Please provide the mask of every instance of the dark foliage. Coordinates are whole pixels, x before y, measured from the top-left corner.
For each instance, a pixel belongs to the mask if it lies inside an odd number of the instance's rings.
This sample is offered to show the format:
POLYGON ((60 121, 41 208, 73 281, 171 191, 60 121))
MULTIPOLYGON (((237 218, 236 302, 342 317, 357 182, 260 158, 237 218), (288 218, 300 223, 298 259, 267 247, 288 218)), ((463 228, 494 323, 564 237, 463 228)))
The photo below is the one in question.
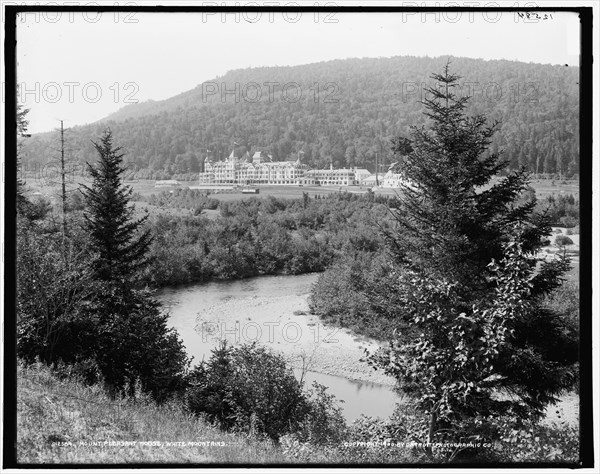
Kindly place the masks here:
MULTIPOLYGON (((17 170, 20 175, 21 172, 21 163, 20 163, 22 152, 22 136, 26 133, 28 125, 28 121, 26 118, 29 109, 24 109, 21 103, 17 103, 17 115, 16 119, 17 125, 16 133, 17 137, 17 155, 16 159, 17 165, 17 170)), ((18 214, 22 215, 27 212, 30 203, 24 194, 24 187, 25 183, 18 174, 17 181, 17 194, 16 198, 17 204, 17 210, 18 214)))
POLYGON ((95 327, 94 358, 103 376, 105 383, 115 392, 127 387, 128 395, 132 395, 135 385, 139 381, 144 392, 148 392, 159 402, 184 389, 183 381, 190 363, 183 345, 176 331, 168 323, 168 314, 162 312, 159 304, 148 290, 136 290, 126 284, 116 285, 109 282, 102 282, 98 291, 98 297, 88 312, 89 320, 95 327))
MULTIPOLYGON (((375 222, 385 222, 388 213, 382 203, 395 201, 340 192, 324 199, 296 199, 256 198, 219 204, 219 216, 215 218, 200 216, 175 217, 166 212, 149 221, 147 226, 155 237, 151 252, 153 262, 146 273, 147 282, 158 286, 218 279, 231 279, 276 273, 294 274, 323 271, 336 259, 357 251, 375 251, 381 248, 382 240, 376 231, 375 222)), ((156 202, 182 203, 182 207, 195 208, 189 192, 182 190, 168 196, 162 194, 151 199, 156 202)), ((197 202, 201 208, 207 201, 199 195, 197 202)))
POLYGON ((129 203, 132 190, 122 184, 125 169, 123 165, 123 155, 120 147, 114 148, 111 130, 106 130, 99 143, 94 142, 94 146, 99 155, 99 161, 96 166, 88 165, 88 169, 93 181, 91 188, 82 184, 87 211, 84 215, 86 230, 89 234, 92 246, 95 252, 92 264, 97 278, 104 281, 130 280, 147 262, 149 246, 151 242, 150 232, 137 233, 146 218, 133 221, 132 217, 134 212, 129 203))
POLYGON ((555 244, 559 246, 573 245, 573 240, 569 237, 565 235, 558 235, 555 239, 555 244))
POLYGON ((97 339, 94 356, 104 376, 105 382, 115 391, 127 384, 131 389, 138 379, 144 390, 151 392, 158 401, 178 389, 189 364, 183 345, 176 332, 167 325, 168 316, 161 313, 159 304, 148 290, 140 290, 139 274, 149 262, 148 256, 151 237, 150 231, 139 232, 146 218, 133 220, 133 210, 129 205, 132 190, 122 184, 124 170, 120 148, 113 148, 111 131, 106 131, 100 141, 94 145, 101 158, 97 167, 88 166, 94 181, 91 188, 85 187, 84 195, 87 207, 84 217, 93 258, 91 263, 97 285, 96 299, 88 313, 90 322, 95 325, 97 339))
MULTIPOLYGON (((344 256, 320 275, 317 281, 313 286, 309 300, 311 312, 320 315, 325 322, 349 329, 359 334, 381 340, 390 339, 399 328, 399 324, 395 302, 395 289, 388 284, 393 271, 388 264, 387 255, 374 252, 356 251, 344 256)), ((409 328, 403 328, 406 334, 409 328)))
POLYGON ((541 212, 546 213, 549 223, 554 226, 562 226, 570 228, 579 225, 579 201, 575 199, 573 195, 558 195, 556 198, 553 194, 538 203, 537 209, 541 212))
POLYGON ((456 94, 458 76, 450 73, 448 64, 443 73, 432 75, 439 87, 429 89, 433 98, 423 100, 430 122, 427 127, 412 127, 409 139, 395 140, 400 165, 398 169, 407 184, 402 189, 403 197, 393 211, 396 228, 385 232, 396 270, 391 276, 398 330, 389 347, 374 356, 371 361, 397 379, 399 389, 412 398, 428 418, 427 441, 450 441, 453 437, 477 434, 465 427, 476 417, 512 414, 519 417, 537 419, 547 405, 573 386, 576 380, 577 335, 567 320, 544 307, 542 298, 560 286, 562 276, 569 268, 569 262, 562 258, 540 264, 533 256, 550 227, 544 216, 534 214, 535 199, 522 198, 528 178, 523 170, 511 174, 490 187, 486 186, 507 164, 495 153, 487 151, 496 127, 487 125, 483 115, 470 117, 465 114, 467 99, 456 94), (496 398, 497 393, 508 393, 507 399, 496 398))
POLYGON ((24 220, 19 223, 17 262, 17 349, 19 357, 30 363, 38 359, 49 365, 61 363, 73 366, 87 382, 92 383, 102 379, 115 394, 126 386, 131 393, 137 382, 159 402, 182 389, 182 381, 189 364, 183 345, 176 333, 168 324, 168 315, 161 312, 159 304, 148 291, 134 288, 130 282, 108 282, 95 280, 87 236, 73 226, 68 240, 55 230, 50 232, 40 225, 24 220))
MULTIPOLYGON (((507 165, 496 152, 483 156, 498 125, 487 126, 484 116, 466 117, 464 111, 469 98, 457 96, 455 90, 459 76, 449 74, 447 68, 445 74, 433 75, 441 87, 429 89, 434 99, 425 99, 426 114, 431 120, 431 127, 413 127, 410 140, 410 153, 406 154, 407 148, 404 137, 394 141, 394 150, 400 158, 397 170, 409 185, 403 188, 403 196, 393 213, 397 228, 387 233, 388 241, 397 261, 420 273, 438 274, 465 285, 470 292, 487 286, 486 267, 492 259, 499 259, 503 253, 502 245, 507 239, 506 229, 524 220, 536 205, 534 199, 515 206, 515 202, 526 185, 527 177, 522 169, 483 191, 477 189, 486 184, 507 165)), ((548 225, 537 232, 532 232, 526 246, 533 249, 548 225)))
POLYGON ((263 433, 276 440, 284 434, 297 431, 310 410, 310 406, 302 390, 302 386, 293 373, 286 365, 283 357, 255 344, 249 344, 236 347, 229 346, 224 342, 214 350, 210 359, 196 367, 190 376, 192 387, 187 390, 188 406, 193 413, 205 413, 210 419, 218 422, 227 429, 236 429, 258 433, 263 433))
POLYGON ((74 233, 70 241, 66 242, 61 235, 55 232, 49 232, 42 225, 25 218, 18 220, 17 237, 17 353, 19 357, 30 363, 37 358, 49 365, 61 360, 67 363, 74 363, 92 355, 95 342, 94 324, 90 323, 87 313, 88 304, 95 298, 95 286, 89 261, 89 255, 82 247, 74 233))

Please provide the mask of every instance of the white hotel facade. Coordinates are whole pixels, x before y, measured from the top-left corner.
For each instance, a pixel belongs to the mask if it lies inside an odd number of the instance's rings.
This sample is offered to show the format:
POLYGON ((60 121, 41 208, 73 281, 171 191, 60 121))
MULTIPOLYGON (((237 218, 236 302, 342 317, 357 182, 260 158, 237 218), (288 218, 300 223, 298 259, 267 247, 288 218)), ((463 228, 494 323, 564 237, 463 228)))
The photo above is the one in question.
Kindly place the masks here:
MULTIPOLYGON (((213 162, 207 158, 204 163, 204 171, 199 176, 199 185, 310 185, 343 186, 363 185, 372 180, 372 175, 368 170, 355 168, 347 169, 324 169, 320 170, 312 169, 298 161, 271 162, 269 156, 258 151, 251 157, 247 151, 243 157, 235 157, 233 151, 226 160, 213 162)), ((398 187, 400 182, 399 176, 389 171, 381 179, 382 187, 398 187)))

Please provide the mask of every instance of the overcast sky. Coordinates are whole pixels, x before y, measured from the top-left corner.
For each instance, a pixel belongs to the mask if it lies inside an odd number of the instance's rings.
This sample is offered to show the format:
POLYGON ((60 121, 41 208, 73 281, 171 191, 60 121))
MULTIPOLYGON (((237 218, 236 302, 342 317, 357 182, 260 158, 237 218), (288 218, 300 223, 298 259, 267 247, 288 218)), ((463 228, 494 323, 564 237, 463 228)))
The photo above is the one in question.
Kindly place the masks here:
POLYGON ((63 13, 26 14, 17 22, 17 81, 21 86, 21 98, 31 110, 29 116, 31 133, 55 129, 62 118, 68 127, 93 122, 134 101, 161 100, 191 89, 232 69, 261 66, 294 65, 354 57, 388 57, 401 55, 438 56, 449 55, 488 59, 504 59, 538 63, 579 65, 579 18, 570 12, 552 13, 552 18, 526 21, 512 12, 491 12, 446 12, 441 15, 414 13, 321 13, 317 16, 307 11, 299 15, 289 12, 287 17, 280 13, 215 14, 189 13, 63 13))

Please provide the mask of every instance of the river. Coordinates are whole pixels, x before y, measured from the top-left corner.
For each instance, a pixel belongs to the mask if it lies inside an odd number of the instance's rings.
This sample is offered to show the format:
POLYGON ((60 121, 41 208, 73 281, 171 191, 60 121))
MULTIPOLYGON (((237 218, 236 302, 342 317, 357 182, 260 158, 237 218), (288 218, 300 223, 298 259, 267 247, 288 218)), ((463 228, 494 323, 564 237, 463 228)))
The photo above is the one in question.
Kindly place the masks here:
POLYGON ((390 387, 392 381, 360 361, 364 349, 376 349, 375 342, 355 337, 347 332, 322 325, 315 316, 308 314, 307 298, 312 284, 316 281, 318 274, 307 274, 296 276, 267 276, 234 281, 192 285, 163 289, 157 296, 170 313, 170 322, 178 331, 189 355, 194 357, 194 363, 210 358, 210 352, 219 339, 223 337, 234 343, 251 342, 255 340, 284 354, 295 368, 294 372, 299 378, 303 359, 310 366, 304 377, 306 388, 314 381, 329 387, 329 392, 344 401, 341 405, 344 415, 349 422, 362 415, 386 417, 391 414, 400 398, 390 387), (375 379, 386 383, 373 383, 375 379))
MULTIPOLYGON (((210 352, 220 338, 236 343, 257 341, 283 354, 299 377, 300 367, 308 365, 309 369, 305 376, 305 386, 310 387, 313 381, 329 387, 329 392, 345 402, 341 404, 345 418, 350 422, 361 415, 387 417, 392 413, 397 403, 403 400, 392 390, 393 380, 368 366, 362 359, 366 349, 372 352, 378 348, 377 342, 353 335, 347 331, 323 325, 316 316, 309 314, 307 301, 311 285, 317 280, 318 274, 306 274, 297 276, 266 276, 234 281, 190 285, 163 289, 158 294, 158 298, 169 311, 171 325, 177 329, 189 355, 194 357, 194 363, 210 358, 210 352)), ((572 424, 578 424, 578 395, 569 393, 556 406, 548 407, 546 421, 567 421, 572 424)))

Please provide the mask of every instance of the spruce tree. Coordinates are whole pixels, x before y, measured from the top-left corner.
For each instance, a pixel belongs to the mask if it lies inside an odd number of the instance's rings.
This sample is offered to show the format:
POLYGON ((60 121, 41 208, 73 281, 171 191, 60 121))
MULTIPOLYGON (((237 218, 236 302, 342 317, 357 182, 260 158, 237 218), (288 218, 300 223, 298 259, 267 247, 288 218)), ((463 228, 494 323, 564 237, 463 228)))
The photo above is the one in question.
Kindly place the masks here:
POLYGON ((100 159, 96 166, 88 165, 88 169, 93 181, 91 188, 83 185, 83 193, 88 211, 84 213, 85 222, 84 226, 90 235, 92 247, 96 253, 93 265, 97 279, 104 281, 130 281, 147 262, 151 236, 149 231, 139 232, 148 215, 137 220, 133 219, 134 209, 130 204, 131 188, 124 185, 121 178, 125 170, 123 163, 123 154, 120 147, 113 147, 112 133, 107 129, 99 142, 93 142, 100 159))
POLYGON ((137 220, 133 218, 134 209, 129 202, 132 190, 122 184, 123 164, 123 154, 120 147, 113 147, 112 133, 108 129, 95 146, 100 158, 96 166, 88 165, 93 182, 91 187, 84 186, 84 195, 87 207, 84 224, 91 242, 91 249, 95 256, 92 260, 97 297, 88 307, 89 321, 96 331, 94 357, 107 385, 116 391, 128 388, 129 394, 133 393, 135 384, 139 381, 144 391, 148 391, 158 400, 163 400, 182 387, 182 382, 189 364, 183 344, 174 328, 170 327, 167 314, 162 312, 150 289, 140 288, 136 280, 147 262, 151 237, 149 231, 141 232, 141 227, 147 216, 137 220))
MULTIPOLYGON (((430 118, 430 127, 412 127, 410 138, 400 137, 393 140, 393 150, 398 158, 397 171, 405 181, 399 206, 393 211, 398 228, 388 238, 397 259, 415 270, 433 272, 452 278, 465 284, 472 290, 486 283, 485 268, 492 258, 501 258, 502 244, 507 238, 507 231, 516 223, 525 223, 532 218, 535 200, 517 205, 517 199, 529 179, 523 169, 492 185, 492 180, 509 164, 496 153, 485 154, 498 123, 487 125, 485 115, 470 117, 464 113, 469 97, 457 97, 453 91, 460 77, 450 73, 447 65, 443 74, 435 74, 431 77, 438 82, 438 87, 426 89, 433 96, 423 101, 426 116, 430 118)), ((549 227, 534 217, 525 244, 526 251, 538 245, 541 235, 549 231, 549 227)))
POLYGON ((396 168, 405 181, 399 201, 392 211, 396 227, 385 234, 393 260, 393 270, 385 283, 386 291, 392 291, 394 308, 385 310, 396 315, 399 331, 390 346, 374 355, 370 360, 396 378, 399 389, 413 399, 427 419, 426 441, 455 441, 457 437, 473 435, 473 429, 492 417, 511 415, 521 419, 538 419, 547 406, 576 381, 577 340, 574 328, 543 305, 543 297, 558 287, 570 263, 564 258, 546 262, 535 257, 542 238, 551 230, 544 217, 533 213, 536 200, 522 202, 521 196, 527 185, 527 175, 520 171, 493 182, 507 164, 495 153, 486 152, 497 124, 487 125, 485 116, 468 117, 464 111, 469 98, 456 96, 454 90, 460 77, 450 73, 447 64, 442 74, 433 74, 439 87, 427 89, 431 97, 423 101, 429 125, 421 127, 412 127, 410 137, 399 137, 392 142, 398 161, 396 168))

